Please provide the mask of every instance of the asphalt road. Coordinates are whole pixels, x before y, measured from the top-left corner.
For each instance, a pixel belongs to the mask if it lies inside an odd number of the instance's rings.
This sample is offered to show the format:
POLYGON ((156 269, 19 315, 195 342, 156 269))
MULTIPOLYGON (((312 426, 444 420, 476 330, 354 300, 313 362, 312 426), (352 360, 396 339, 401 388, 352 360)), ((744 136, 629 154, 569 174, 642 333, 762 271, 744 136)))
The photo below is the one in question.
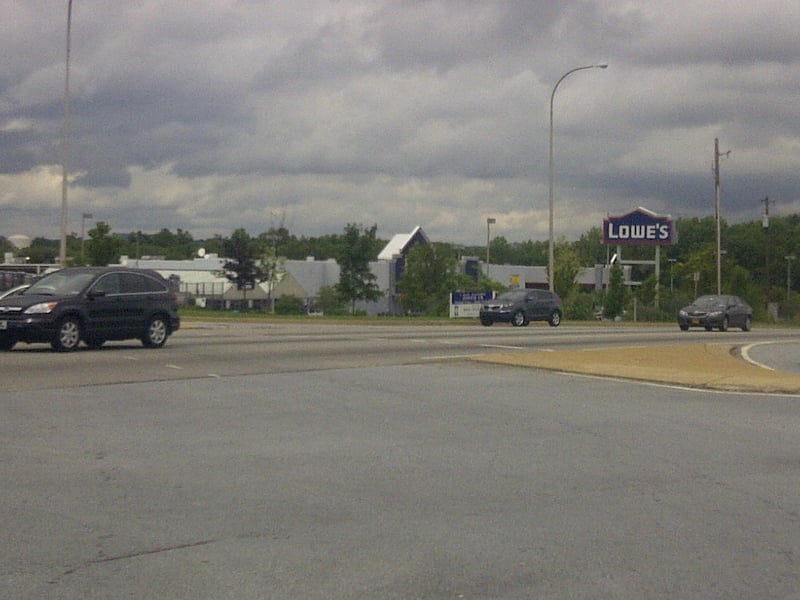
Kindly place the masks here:
MULTIPOLYGON (((665 330, 611 331, 590 335, 578 329, 380 328, 365 332, 344 328, 260 328, 203 325, 180 332, 163 350, 149 351, 127 343, 63 356, 32 347, 0 355, 0 375, 7 384, 0 394, 0 597, 9 598, 787 598, 800 597, 800 396, 711 392, 475 362, 477 354, 553 351, 655 344, 665 330)), ((700 332, 678 340, 701 345, 720 336, 700 332)), ((751 334, 745 340, 788 340, 791 333, 751 334)))
MULTIPOLYGON (((166 379, 175 380, 369 366, 381 366, 445 360, 456 360, 493 353, 564 350, 637 348, 667 344, 703 345, 709 343, 747 344, 779 341, 792 342, 798 334, 792 329, 755 329, 748 333, 733 331, 724 333, 695 330, 681 333, 676 325, 652 327, 583 326, 565 325, 555 328, 539 323, 523 328, 498 325, 488 328, 467 325, 421 326, 336 325, 323 322, 301 323, 188 322, 162 349, 155 352, 144 348, 136 341, 109 343, 99 353, 85 349, 66 355, 53 354, 46 345, 18 344, 12 352, 0 354, 0 378, 6 391, 16 391, 166 379)), ((772 358, 768 354, 759 356, 768 363, 772 358)))
POLYGON ((746 346, 748 358, 754 362, 767 368, 786 373, 800 374, 800 335, 795 339, 774 339, 746 346))

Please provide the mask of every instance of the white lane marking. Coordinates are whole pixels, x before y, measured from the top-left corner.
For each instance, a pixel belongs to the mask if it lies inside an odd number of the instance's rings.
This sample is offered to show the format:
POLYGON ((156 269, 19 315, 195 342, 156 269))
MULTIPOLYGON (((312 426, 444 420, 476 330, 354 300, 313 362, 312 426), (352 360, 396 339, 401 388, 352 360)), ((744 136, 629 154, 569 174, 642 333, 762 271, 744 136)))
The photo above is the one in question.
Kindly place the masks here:
POLYGON ((527 348, 523 347, 506 345, 481 344, 480 344, 480 347, 487 348, 503 349, 514 350, 524 350, 527 348))
POLYGON ((171 364, 165 364, 165 368, 167 368, 177 370, 182 370, 183 368, 177 365, 171 364))
POLYGON ((755 366, 766 369, 766 370, 775 371, 775 369, 767 365, 753 359, 749 355, 749 350, 755 346, 773 344, 781 342, 771 341, 765 342, 758 342, 745 345, 741 349, 741 355, 744 360, 749 363, 755 366))
POLYGON ((478 353, 476 354, 448 355, 430 356, 426 356, 420 357, 420 360, 427 361, 452 360, 471 358, 485 356, 485 353, 478 353))

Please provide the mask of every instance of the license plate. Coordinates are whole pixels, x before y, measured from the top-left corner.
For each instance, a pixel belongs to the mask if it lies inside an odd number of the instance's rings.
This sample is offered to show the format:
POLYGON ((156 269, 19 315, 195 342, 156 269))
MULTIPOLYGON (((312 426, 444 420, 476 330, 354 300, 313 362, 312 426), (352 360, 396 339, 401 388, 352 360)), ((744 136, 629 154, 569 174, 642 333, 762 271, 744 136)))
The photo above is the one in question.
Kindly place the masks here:
POLYGON ((0 330, 6 330, 7 328, 7 321, 5 320, 0 320, 0 330))
POLYGON ((695 319, 697 318, 693 319, 692 318, 692 323, 695 324, 699 324, 699 319, 695 319))

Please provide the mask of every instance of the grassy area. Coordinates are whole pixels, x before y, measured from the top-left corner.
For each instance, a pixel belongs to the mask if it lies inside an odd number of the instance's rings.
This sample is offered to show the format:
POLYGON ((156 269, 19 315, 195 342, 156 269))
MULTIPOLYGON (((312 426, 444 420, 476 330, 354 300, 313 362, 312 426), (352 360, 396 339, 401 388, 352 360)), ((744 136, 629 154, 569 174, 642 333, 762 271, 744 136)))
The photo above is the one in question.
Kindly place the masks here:
MULTIPOLYGON (((477 318, 462 318, 452 319, 444 317, 414 316, 392 316, 338 315, 334 316, 306 315, 278 315, 255 311, 212 310, 194 307, 182 307, 179 312, 182 318, 188 321, 231 321, 265 323, 312 323, 317 322, 338 324, 371 325, 412 325, 443 326, 481 326, 477 318)), ((599 320, 563 320, 561 327, 580 326, 595 326, 599 328, 658 326, 674 325, 677 329, 677 323, 673 321, 668 322, 664 321, 625 320, 621 321, 599 320)), ((754 325, 759 328, 782 327, 800 327, 800 319, 795 319, 775 323, 764 321, 756 321, 754 325)), ((545 322, 531 324, 531 327, 548 327, 545 322)), ((497 324, 493 327, 511 327, 506 324, 497 324)))
MULTIPOLYGON (((458 318, 423 316, 396 316, 336 315, 279 315, 256 311, 215 310, 193 307, 181 307, 180 312, 182 319, 204 321, 233 321, 267 323, 309 323, 318 322, 342 324, 377 325, 477 326, 481 327, 478 318, 458 318)), ((562 320, 562 326, 579 325, 594 325, 600 328, 626 326, 663 325, 666 323, 656 323, 641 321, 634 322, 629 320, 621 321, 603 320, 562 320)), ((549 327, 545 321, 530 324, 530 327, 549 327)), ((510 327, 509 324, 497 323, 494 328, 510 327)))
POLYGON ((256 311, 229 311, 214 310, 192 307, 182 307, 179 312, 182 318, 201 320, 223 320, 285 323, 290 322, 304 322, 308 323, 317 322, 351 324, 402 325, 468 325, 472 324, 479 325, 478 319, 453 319, 441 317, 370 316, 360 315, 351 316, 347 315, 326 316, 314 315, 279 315, 256 311))

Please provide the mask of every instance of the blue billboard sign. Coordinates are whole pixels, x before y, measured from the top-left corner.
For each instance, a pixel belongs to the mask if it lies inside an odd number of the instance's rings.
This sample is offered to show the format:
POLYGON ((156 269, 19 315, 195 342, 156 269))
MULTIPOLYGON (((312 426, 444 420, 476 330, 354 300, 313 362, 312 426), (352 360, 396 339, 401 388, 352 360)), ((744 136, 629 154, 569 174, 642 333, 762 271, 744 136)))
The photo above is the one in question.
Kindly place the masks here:
POLYGON ((452 292, 450 296, 450 318, 475 318, 479 317, 480 309, 483 303, 490 301, 494 296, 493 292, 471 291, 463 291, 459 292, 452 292))
POLYGON ((675 243, 677 238, 674 223, 670 217, 659 215, 641 207, 625 215, 604 219, 603 226, 603 243, 610 245, 671 245, 675 243))
POLYGON ((451 303, 456 304, 479 304, 490 301, 493 297, 493 292, 475 291, 461 291, 459 292, 452 292, 451 297, 451 303))

